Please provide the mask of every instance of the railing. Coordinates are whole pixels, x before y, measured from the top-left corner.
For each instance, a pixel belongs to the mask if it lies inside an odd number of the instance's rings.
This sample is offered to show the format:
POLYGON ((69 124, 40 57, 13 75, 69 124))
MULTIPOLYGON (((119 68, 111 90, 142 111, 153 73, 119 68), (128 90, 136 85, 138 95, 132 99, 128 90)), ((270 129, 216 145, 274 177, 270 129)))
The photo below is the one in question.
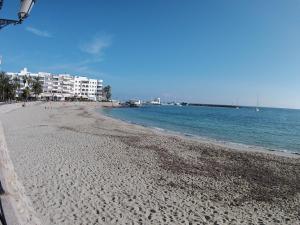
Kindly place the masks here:
MULTIPOLYGON (((3 209, 2 205, 1 196, 0 199, 0 221, 2 225, 7 225, 3 209)), ((0 196, 4 194, 5 194, 5 192, 1 184, 1 180, 0 183, 0 196)))

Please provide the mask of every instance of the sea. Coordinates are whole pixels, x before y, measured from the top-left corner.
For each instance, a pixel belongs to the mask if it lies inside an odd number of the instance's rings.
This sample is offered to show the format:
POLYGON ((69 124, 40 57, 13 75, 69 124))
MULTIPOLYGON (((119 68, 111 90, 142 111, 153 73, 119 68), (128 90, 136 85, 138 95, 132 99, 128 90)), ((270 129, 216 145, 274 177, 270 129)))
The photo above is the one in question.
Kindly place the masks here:
POLYGON ((300 154, 300 110, 290 109, 266 108, 261 108, 258 113, 254 107, 242 107, 239 109, 231 108, 192 106, 184 106, 162 105, 158 106, 152 105, 146 105, 138 108, 106 108, 102 110, 105 115, 128 122, 145 126, 177 133, 188 136, 203 138, 214 141, 225 143, 238 144, 252 148, 261 148, 272 151, 276 151, 287 152, 296 154, 300 154))

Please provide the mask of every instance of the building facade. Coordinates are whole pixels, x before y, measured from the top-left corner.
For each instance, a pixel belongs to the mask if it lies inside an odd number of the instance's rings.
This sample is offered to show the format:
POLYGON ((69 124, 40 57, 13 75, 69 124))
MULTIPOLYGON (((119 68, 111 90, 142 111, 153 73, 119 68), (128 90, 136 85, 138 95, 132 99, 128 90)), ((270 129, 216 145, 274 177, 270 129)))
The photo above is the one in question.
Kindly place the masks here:
POLYGON ((102 94, 103 84, 103 80, 90 79, 86 77, 76 76, 74 78, 74 93, 75 97, 84 98, 85 98, 96 101, 98 100, 102 100, 102 94))
POLYGON ((99 101, 103 99, 103 80, 90 79, 90 78, 83 76, 73 76, 69 74, 53 74, 45 72, 32 73, 27 70, 27 68, 25 68, 18 73, 7 73, 11 78, 18 77, 20 83, 20 87, 17 91, 17 95, 19 95, 23 92, 24 88, 31 85, 30 82, 25 82, 27 78, 39 77, 39 81, 43 87, 43 91, 39 97, 43 99, 52 100, 66 100, 75 98, 88 100, 95 101, 99 101))

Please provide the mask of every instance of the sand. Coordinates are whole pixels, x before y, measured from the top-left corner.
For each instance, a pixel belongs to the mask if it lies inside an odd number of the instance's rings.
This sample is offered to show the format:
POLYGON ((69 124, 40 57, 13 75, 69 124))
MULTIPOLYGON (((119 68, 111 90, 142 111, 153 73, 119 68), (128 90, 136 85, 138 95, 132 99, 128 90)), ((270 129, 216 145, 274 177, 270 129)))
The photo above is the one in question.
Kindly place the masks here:
POLYGON ((185 224, 300 224, 300 157, 279 156, 260 152, 245 152, 161 132, 109 118, 94 111, 100 105, 96 103, 51 103, 28 106, 1 114, 0 118, 3 125, 8 151, 19 180, 24 187, 26 194, 42 224, 50 225, 59 224, 185 224))
MULTIPOLYGON (((0 122, 0 179, 3 190, 5 190, 4 194, 0 196, 1 198, 2 208, 4 211, 4 215, 6 223, 10 225, 37 225, 41 224, 33 208, 30 200, 26 194, 26 192, 23 186, 20 182, 16 173, 8 151, 4 133, 1 121, 0 122)), ((22 107, 22 103, 15 104, 5 104, 0 107, 0 115, 4 113, 8 113, 22 107)), ((37 104, 35 103, 29 103, 27 105, 37 104)))

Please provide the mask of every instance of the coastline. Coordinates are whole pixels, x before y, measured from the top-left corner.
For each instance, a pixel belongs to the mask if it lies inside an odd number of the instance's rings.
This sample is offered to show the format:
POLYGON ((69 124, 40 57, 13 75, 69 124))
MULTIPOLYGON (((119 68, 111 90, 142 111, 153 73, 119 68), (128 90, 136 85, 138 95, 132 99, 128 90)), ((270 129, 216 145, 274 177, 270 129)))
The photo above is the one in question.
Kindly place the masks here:
MULTIPOLYGON (((139 126, 149 129, 160 134, 168 135, 173 136, 177 136, 183 138, 194 141, 198 141, 201 143, 203 143, 215 145, 225 148, 233 149, 239 151, 246 151, 263 153, 268 154, 273 154, 279 156, 296 158, 300 158, 300 153, 282 149, 271 149, 260 146, 250 145, 235 142, 219 140, 201 136, 197 135, 184 133, 157 127, 149 126, 125 120, 111 116, 103 112, 96 111, 98 112, 102 114, 102 115, 114 120, 121 122, 139 126)), ((102 110, 101 107, 100 110, 102 110)), ((109 107, 112 108, 114 107, 109 107)))
POLYGON ((179 135, 175 135, 138 125, 131 124, 103 115, 95 110, 102 104, 94 103, 64 103, 56 102, 29 106, 1 115, 9 153, 17 174, 38 216, 44 224, 123 224, 127 223, 158 224, 259 224, 298 224, 300 219, 297 208, 300 202, 300 160, 294 157, 284 157, 264 152, 246 151, 236 151, 231 148, 203 142, 179 135))

